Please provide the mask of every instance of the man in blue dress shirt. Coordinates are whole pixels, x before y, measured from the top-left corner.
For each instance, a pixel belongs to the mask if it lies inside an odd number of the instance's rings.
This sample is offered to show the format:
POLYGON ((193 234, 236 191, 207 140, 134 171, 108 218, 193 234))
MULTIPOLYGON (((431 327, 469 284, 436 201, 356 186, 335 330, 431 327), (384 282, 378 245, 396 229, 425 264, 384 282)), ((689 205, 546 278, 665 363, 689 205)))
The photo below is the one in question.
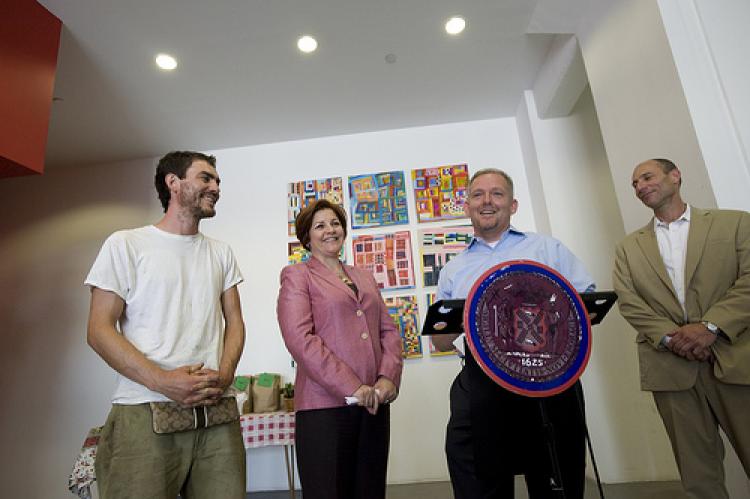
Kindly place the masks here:
MULTIPOLYGON (((552 439, 566 499, 582 498, 584 489, 585 451, 585 435, 583 395, 579 381, 560 394, 539 399, 521 396, 508 391, 496 384, 482 372, 467 350, 464 366, 452 385, 450 395, 451 416, 447 427, 446 452, 455 499, 477 499, 514 498, 514 474, 524 474, 530 499, 557 497, 551 479, 553 475, 549 440, 542 424, 540 399, 553 430, 552 439)), ((501 262, 518 259, 533 260, 553 268, 562 275, 580 292, 594 290, 594 282, 581 262, 560 242, 549 236, 517 230, 510 225, 510 218, 517 211, 518 203, 513 194, 513 181, 507 173, 497 169, 484 169, 475 173, 470 180, 467 199, 464 209, 474 228, 474 239, 465 251, 453 258, 442 270, 439 277, 437 299, 465 299, 476 281, 485 271, 501 262)), ((455 348, 464 354, 464 339, 456 335, 435 335, 433 340, 438 349, 446 351, 455 348)))

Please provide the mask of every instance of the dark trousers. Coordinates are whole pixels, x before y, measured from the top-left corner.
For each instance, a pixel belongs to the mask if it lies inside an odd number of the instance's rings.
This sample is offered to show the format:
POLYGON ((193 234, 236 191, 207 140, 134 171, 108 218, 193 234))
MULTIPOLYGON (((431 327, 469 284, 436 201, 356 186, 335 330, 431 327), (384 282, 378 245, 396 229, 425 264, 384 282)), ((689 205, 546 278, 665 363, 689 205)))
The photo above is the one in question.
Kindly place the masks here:
POLYGON ((382 405, 375 416, 369 414, 364 408, 358 406, 298 411, 296 415, 296 438, 297 462, 304 499, 385 499, 387 462, 389 445, 389 405, 382 405))
POLYGON ((453 381, 450 392, 450 415, 446 435, 446 443, 445 447, 449 472, 454 495, 454 499, 476 499, 481 497, 481 488, 475 472, 475 462, 472 435, 468 373, 464 368, 453 381))
POLYGON ((466 365, 454 382, 451 392, 451 413, 446 440, 449 471, 456 499, 512 499, 514 495, 514 475, 524 474, 530 499, 543 499, 563 497, 551 489, 552 463, 548 443, 553 442, 566 499, 581 499, 584 493, 585 467, 585 427, 582 412, 583 395, 578 382, 561 394, 540 399, 520 396, 501 388, 486 376, 468 355, 466 365), (542 420, 542 410, 550 423, 553 433, 549 440, 542 420))

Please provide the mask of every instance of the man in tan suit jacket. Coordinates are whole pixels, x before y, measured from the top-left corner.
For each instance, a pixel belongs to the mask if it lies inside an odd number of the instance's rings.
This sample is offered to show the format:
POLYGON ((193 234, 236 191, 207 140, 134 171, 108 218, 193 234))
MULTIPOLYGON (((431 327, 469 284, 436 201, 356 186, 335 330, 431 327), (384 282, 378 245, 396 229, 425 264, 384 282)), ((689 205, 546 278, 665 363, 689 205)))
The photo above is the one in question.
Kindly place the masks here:
POLYGON ((750 478, 750 300, 750 214, 741 211, 697 209, 684 203, 680 197, 681 172, 670 160, 654 159, 638 165, 634 170, 632 184, 636 195, 656 216, 645 226, 627 236, 617 247, 613 279, 621 313, 636 330, 639 356, 642 389, 651 391, 671 442, 687 497, 705 499, 729 498, 725 487, 723 465, 724 449, 718 430, 720 425, 738 454, 746 472, 750 478))

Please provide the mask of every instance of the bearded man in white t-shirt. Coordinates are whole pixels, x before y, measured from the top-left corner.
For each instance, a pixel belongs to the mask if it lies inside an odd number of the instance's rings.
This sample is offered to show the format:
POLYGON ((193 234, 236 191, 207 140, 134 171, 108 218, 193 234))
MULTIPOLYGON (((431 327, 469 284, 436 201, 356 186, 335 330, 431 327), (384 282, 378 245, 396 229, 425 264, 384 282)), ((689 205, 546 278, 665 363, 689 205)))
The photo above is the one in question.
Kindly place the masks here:
POLYGON ((112 408, 100 438, 96 461, 96 475, 101 499, 154 497, 165 498, 245 498, 245 453, 238 420, 206 427, 210 407, 219 407, 230 384, 244 344, 245 331, 237 286, 243 279, 229 245, 199 233, 200 219, 214 216, 220 181, 215 165, 215 157, 196 152, 178 151, 165 155, 158 163, 154 182, 166 214, 157 224, 115 232, 106 240, 85 282, 92 289, 87 343, 118 373, 112 408), (197 429, 156 434, 151 403, 171 402, 176 410, 190 410, 196 415, 197 429))

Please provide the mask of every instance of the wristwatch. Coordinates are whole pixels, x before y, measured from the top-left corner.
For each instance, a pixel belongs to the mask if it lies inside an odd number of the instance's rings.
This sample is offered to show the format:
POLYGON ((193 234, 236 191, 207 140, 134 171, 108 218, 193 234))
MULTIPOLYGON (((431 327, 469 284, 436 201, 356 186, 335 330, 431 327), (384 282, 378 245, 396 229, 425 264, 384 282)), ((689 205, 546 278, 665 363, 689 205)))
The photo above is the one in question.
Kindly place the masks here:
POLYGON ((701 325, 702 323, 709 331, 715 335, 718 335, 720 331, 719 327, 713 323, 708 321, 701 321, 701 325))

